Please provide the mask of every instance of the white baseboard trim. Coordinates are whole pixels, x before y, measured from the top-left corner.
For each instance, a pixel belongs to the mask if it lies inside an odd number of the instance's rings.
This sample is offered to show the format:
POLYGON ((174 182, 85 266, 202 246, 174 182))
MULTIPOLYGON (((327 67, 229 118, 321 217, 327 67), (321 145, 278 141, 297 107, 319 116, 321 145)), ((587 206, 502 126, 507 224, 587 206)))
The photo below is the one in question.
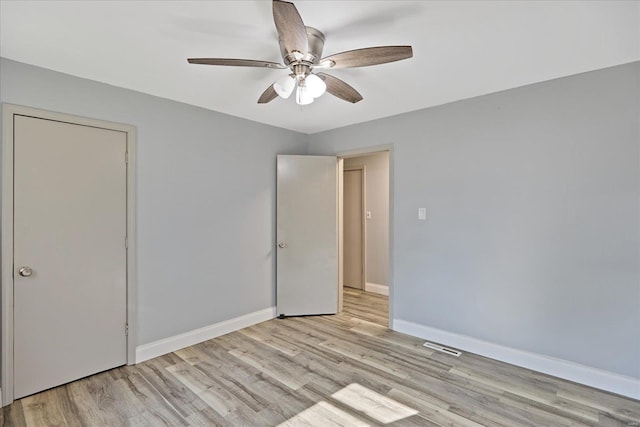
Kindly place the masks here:
POLYGON ((370 282, 366 282, 365 285, 365 291, 379 294, 388 296, 389 294, 389 287, 386 285, 379 284, 370 282))
POLYGON ((139 363, 207 340, 257 324, 276 317, 276 306, 258 311, 197 329, 136 347, 136 354, 135 363, 139 363))
POLYGON ((467 336, 449 332, 399 319, 393 319, 393 330, 465 351, 470 352, 504 362, 593 387, 636 399, 640 399, 640 379, 630 377, 552 357, 520 350, 485 341, 467 336))

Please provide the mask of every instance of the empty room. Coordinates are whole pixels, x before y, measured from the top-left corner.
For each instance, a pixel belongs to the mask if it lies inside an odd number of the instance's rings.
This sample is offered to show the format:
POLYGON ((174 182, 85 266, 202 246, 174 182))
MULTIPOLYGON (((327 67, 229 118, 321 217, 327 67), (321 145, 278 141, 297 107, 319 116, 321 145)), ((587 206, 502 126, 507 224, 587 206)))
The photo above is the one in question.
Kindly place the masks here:
POLYGON ((640 426, 640 1, 364 0, 124 1, 0 0, 1 203, 0 426, 640 426))

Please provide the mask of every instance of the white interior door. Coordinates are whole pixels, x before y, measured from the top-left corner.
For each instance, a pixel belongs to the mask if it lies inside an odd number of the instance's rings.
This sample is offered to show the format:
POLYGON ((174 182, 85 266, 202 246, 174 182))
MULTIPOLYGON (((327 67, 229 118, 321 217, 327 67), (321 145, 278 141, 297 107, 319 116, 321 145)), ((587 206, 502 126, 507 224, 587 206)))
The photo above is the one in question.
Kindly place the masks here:
POLYGON ((335 314, 338 310, 338 180, 338 161, 336 157, 313 156, 279 155, 277 159, 277 314, 283 316, 326 314, 335 314))
POLYGON ((126 173, 125 154, 127 143, 126 134, 118 131, 16 115, 14 122, 14 396, 18 398, 126 363, 126 203, 126 173))

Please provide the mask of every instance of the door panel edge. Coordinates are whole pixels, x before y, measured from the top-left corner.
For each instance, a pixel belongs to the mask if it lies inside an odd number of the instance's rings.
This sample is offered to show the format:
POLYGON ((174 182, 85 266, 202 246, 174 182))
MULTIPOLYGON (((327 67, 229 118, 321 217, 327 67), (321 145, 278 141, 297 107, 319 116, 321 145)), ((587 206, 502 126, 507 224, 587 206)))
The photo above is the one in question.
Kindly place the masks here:
POLYGON ((3 126, 2 139, 2 214, 1 231, 2 235, 1 254, 2 284, 1 297, 2 313, 0 369, 0 384, 2 395, 2 407, 10 404, 14 401, 13 388, 13 270, 13 123, 15 110, 10 104, 2 104, 2 122, 3 126))

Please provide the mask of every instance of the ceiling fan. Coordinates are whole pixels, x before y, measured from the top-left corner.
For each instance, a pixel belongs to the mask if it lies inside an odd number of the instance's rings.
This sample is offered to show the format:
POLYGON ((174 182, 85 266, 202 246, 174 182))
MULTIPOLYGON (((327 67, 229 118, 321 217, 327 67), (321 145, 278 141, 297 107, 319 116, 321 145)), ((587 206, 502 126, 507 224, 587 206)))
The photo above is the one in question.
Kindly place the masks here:
POLYGON ((259 104, 267 103, 279 96, 286 99, 296 90, 296 102, 300 105, 307 105, 326 91, 339 98, 352 103, 357 103, 363 99, 360 93, 344 81, 323 72, 313 72, 317 70, 323 70, 369 66, 412 58, 412 46, 386 46, 365 48, 347 51, 321 58, 325 40, 324 34, 315 28, 305 26, 294 4, 286 1, 273 0, 273 14, 284 64, 269 61, 222 58, 189 58, 188 62, 192 64, 255 67, 278 69, 288 69, 292 72, 279 79, 265 90, 258 100, 259 104))

